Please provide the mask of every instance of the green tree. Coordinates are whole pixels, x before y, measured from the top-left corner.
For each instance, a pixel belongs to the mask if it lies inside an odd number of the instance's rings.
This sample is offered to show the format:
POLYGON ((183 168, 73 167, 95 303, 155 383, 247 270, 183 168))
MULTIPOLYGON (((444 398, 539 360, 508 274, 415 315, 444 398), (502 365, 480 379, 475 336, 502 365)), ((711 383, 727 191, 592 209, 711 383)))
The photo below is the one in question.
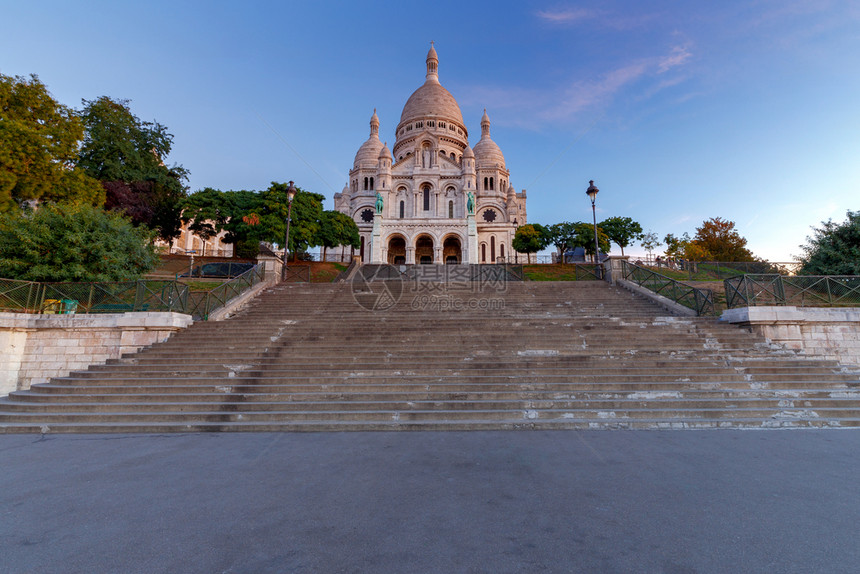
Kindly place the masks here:
POLYGON ((820 228, 813 227, 813 235, 807 238, 807 243, 801 246, 805 253, 798 260, 803 264, 799 273, 809 275, 860 275, 860 211, 854 212, 848 211, 845 222, 838 224, 830 220, 823 222, 820 228))
POLYGON ((545 228, 547 237, 546 244, 554 246, 557 250, 560 261, 563 261, 564 253, 574 246, 575 230, 576 223, 565 222, 550 225, 545 228))
POLYGON ((360 247, 360 237, 358 228, 354 220, 346 214, 336 211, 329 210, 322 213, 320 224, 319 234, 316 243, 323 247, 322 261, 326 261, 326 253, 328 248, 332 248, 343 245, 358 248, 360 247))
POLYGON ((0 213, 0 277, 34 281, 119 281, 136 279, 156 266, 159 260, 157 251, 153 244, 154 233, 143 227, 136 227, 123 215, 84 204, 64 205, 47 204, 34 211, 0 213))
POLYGON ((714 261, 730 262, 751 261, 756 260, 752 253, 746 248, 747 240, 738 233, 733 222, 716 217, 705 221, 696 230, 693 242, 710 256, 714 261))
MULTIPOLYGON (((581 222, 575 223, 574 231, 573 246, 584 248, 587 254, 595 258, 595 229, 593 224, 581 222)), ((610 242, 606 233, 598 225, 597 230, 598 247, 602 253, 607 253, 610 249, 610 242)))
POLYGON ((11 210, 26 200, 81 202, 102 205, 104 201, 104 191, 98 183, 75 166, 79 145, 84 133, 83 124, 74 111, 53 99, 44 84, 34 74, 30 79, 0 75, 0 212, 11 210))
POLYGON ((527 224, 519 227, 516 232, 512 244, 513 249, 520 253, 526 253, 528 263, 530 263, 530 255, 539 251, 547 245, 548 235, 545 229, 537 224, 527 224))
POLYGON ((624 248, 630 245, 641 238, 643 231, 641 225, 629 217, 614 216, 599 223, 599 228, 605 232, 609 240, 617 244, 621 249, 622 257, 624 254, 624 248))
POLYGON ((90 176, 101 181, 106 191, 106 207, 127 213, 134 222, 157 230, 163 239, 168 240, 178 235, 181 221, 181 203, 187 193, 183 183, 189 174, 180 164, 167 168, 162 161, 171 151, 173 138, 165 126, 156 121, 150 122, 142 121, 131 112, 129 100, 116 100, 103 96, 93 101, 83 100, 84 107, 80 114, 86 129, 77 164, 90 176))
MULTIPOLYGON (((247 191, 230 191, 224 192, 210 188, 189 195, 182 204, 182 220, 189 224, 189 229, 206 239, 214 236, 222 231, 226 231, 224 242, 248 248, 240 250, 245 254, 251 249, 255 250, 260 241, 282 244, 285 236, 288 211, 287 184, 274 182, 267 190, 261 192, 247 191)), ((290 242, 289 251, 295 255, 311 246, 320 244, 320 233, 324 196, 299 189, 294 198, 291 211, 290 242)), ((241 254, 239 249, 234 249, 234 253, 241 254)))

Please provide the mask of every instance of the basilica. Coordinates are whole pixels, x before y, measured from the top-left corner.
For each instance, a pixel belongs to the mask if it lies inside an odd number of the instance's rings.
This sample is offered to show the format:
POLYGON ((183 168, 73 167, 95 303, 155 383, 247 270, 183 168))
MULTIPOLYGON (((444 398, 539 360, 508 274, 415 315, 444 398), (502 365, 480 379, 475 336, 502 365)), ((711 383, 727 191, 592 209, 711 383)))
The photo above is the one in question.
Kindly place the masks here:
POLYGON ((358 148, 348 184, 334 198, 336 209, 354 218, 360 230, 361 242, 360 256, 363 262, 399 264, 426 263, 496 263, 514 260, 511 245, 517 227, 526 223, 526 191, 515 192, 502 150, 490 137, 490 121, 485 109, 481 122, 481 139, 471 148, 467 130, 457 101, 439 82, 437 53, 432 43, 426 61, 426 80, 407 100, 398 123, 392 149, 379 138, 380 121, 375 109, 371 118, 369 138, 358 148))

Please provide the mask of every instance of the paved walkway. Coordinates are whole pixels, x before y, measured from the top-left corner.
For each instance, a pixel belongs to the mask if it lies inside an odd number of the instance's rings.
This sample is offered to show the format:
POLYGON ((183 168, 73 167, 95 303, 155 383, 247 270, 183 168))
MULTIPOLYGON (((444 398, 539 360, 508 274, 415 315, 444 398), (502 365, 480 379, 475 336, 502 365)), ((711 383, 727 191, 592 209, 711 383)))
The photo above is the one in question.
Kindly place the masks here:
POLYGON ((440 572, 663 572, 667 573, 718 572, 856 572, 860 561, 860 431, 828 431, 516 432, 258 434, 0 436, 0 572, 89 573, 440 572))

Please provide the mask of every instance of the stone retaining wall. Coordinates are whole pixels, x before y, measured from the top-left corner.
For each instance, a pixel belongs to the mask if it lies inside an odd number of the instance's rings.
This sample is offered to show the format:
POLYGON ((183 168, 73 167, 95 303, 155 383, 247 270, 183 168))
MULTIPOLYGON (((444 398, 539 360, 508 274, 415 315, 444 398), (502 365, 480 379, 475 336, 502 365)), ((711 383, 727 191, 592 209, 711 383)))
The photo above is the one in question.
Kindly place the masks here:
POLYGON ((826 308, 779 306, 753 307, 731 309, 722 313, 721 320, 749 327, 763 336, 790 349, 802 351, 806 354, 836 360, 844 364, 860 366, 860 308, 826 308))
POLYGON ((122 354, 135 352, 142 348, 167 339, 171 334, 190 325, 193 319, 188 315, 168 312, 145 312, 139 313, 92 315, 41 315, 10 313, 0 313, 0 396, 16 390, 28 389, 31 384, 45 382, 52 377, 65 376, 74 370, 86 369, 90 365, 103 364, 109 359, 119 358, 122 354))

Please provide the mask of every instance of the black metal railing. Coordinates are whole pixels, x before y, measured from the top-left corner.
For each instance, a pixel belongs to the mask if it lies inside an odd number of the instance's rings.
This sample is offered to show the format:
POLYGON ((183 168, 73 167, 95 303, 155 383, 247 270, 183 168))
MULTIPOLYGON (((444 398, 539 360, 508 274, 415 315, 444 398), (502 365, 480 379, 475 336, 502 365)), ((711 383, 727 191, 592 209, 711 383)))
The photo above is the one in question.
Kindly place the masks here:
POLYGON ((698 315, 713 315, 715 311, 713 292, 709 289, 700 289, 683 283, 655 272, 650 269, 621 260, 622 279, 632 282, 670 300, 693 310, 698 315))
POLYGON ((727 308, 754 306, 778 306, 825 307, 853 307, 860 306, 860 276, 788 276, 773 274, 749 274, 724 280, 727 308))
POLYGON ((187 284, 169 280, 142 280, 122 282, 80 282, 46 283, 0 279, 0 310, 23 313, 64 314, 78 313, 83 314, 114 313, 157 311, 169 311, 190 314, 196 319, 208 320, 209 315, 249 288, 265 279, 265 267, 260 264, 210 290, 193 292, 187 284))

